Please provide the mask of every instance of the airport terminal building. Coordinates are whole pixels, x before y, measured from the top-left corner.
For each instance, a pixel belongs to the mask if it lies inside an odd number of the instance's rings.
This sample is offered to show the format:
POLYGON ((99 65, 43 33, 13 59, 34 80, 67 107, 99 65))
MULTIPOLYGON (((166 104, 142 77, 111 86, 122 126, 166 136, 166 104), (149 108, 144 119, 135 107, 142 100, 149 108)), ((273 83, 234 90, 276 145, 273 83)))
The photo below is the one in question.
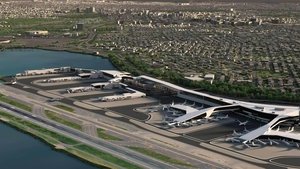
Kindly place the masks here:
MULTIPOLYGON (((142 75, 144 76, 135 77, 135 81, 144 83, 144 87, 159 89, 174 94, 178 97, 186 100, 211 106, 212 107, 205 108, 198 110, 190 111, 182 116, 174 119, 174 122, 181 123, 202 118, 208 118, 215 113, 224 111, 237 113, 240 115, 260 121, 267 124, 256 129, 238 138, 246 142, 253 140, 261 136, 268 136, 283 137, 287 139, 300 141, 300 134, 291 132, 286 133, 278 130, 271 130, 279 125, 290 125, 294 126, 299 124, 299 114, 300 110, 299 107, 289 106, 284 106, 265 104, 254 103, 241 101, 214 96, 204 93, 184 88, 165 81, 161 80, 151 77, 142 75)), ((185 109, 181 107, 181 109, 185 109)))

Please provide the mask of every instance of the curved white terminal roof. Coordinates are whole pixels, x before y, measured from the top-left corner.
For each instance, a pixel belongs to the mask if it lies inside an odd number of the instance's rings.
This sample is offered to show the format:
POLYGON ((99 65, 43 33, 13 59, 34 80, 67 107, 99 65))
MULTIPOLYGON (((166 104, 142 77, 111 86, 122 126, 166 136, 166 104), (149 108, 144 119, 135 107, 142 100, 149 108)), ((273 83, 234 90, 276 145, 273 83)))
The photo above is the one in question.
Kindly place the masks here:
POLYGON ((197 111, 200 111, 197 109, 193 108, 193 107, 181 104, 176 104, 169 106, 172 108, 181 110, 186 112, 186 114, 197 111))
POLYGON ((179 117, 174 119, 175 122, 181 123, 189 120, 195 118, 204 114, 206 114, 205 118, 207 118, 211 116, 215 111, 215 109, 220 108, 229 108, 236 109, 237 106, 235 105, 227 105, 225 106, 219 106, 206 108, 199 110, 196 109, 195 111, 191 112, 179 117))
POLYGON ((170 88, 174 90, 187 92, 193 94, 206 97, 220 101, 221 101, 228 104, 234 104, 251 109, 265 113, 292 116, 299 115, 299 107, 293 106, 287 106, 268 104, 263 104, 257 103, 247 102, 236 100, 219 97, 204 93, 187 89, 171 83, 161 80, 147 76, 143 75, 138 77, 141 78, 156 82, 166 86, 166 87, 170 88))
POLYGON ((206 117, 209 117, 217 108, 235 106, 239 106, 258 111, 262 113, 273 114, 277 116, 267 124, 239 137, 240 139, 246 141, 244 142, 250 141, 257 138, 262 135, 273 135, 298 140, 300 140, 300 134, 296 134, 291 132, 275 131, 271 129, 279 123, 283 122, 285 118, 290 117, 295 117, 299 116, 299 111, 300 111, 299 107, 293 106, 287 106, 268 104, 264 104, 248 102, 230 99, 214 96, 204 93, 195 91, 178 86, 171 83, 167 82, 147 76, 143 76, 137 77, 152 81, 163 85, 179 92, 181 91, 200 96, 202 96, 229 104, 225 106, 219 106, 207 108, 200 110, 194 111, 180 117, 174 119, 175 122, 180 123, 191 119, 206 113, 206 117))
POLYGON ((131 73, 116 70, 101 70, 101 72, 111 75, 114 77, 118 77, 129 76, 130 74, 131 73))

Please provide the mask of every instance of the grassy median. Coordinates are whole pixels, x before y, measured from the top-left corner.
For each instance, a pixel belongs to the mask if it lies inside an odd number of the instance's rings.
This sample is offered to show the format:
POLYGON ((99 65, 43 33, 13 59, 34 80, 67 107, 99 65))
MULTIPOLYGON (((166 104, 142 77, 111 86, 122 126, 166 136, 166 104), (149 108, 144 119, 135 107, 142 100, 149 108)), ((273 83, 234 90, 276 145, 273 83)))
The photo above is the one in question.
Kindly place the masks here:
POLYGON ((136 169, 140 169, 142 168, 138 166, 123 160, 112 155, 108 153, 100 151, 98 149, 85 145, 78 145, 73 147, 77 148, 85 152, 87 152, 107 161, 112 162, 110 163, 116 164, 121 167, 124 168, 136 169))
POLYGON ((52 120, 62 124, 78 130, 82 130, 82 126, 74 122, 72 122, 68 120, 62 118, 57 114, 54 112, 49 110, 45 110, 45 113, 48 118, 52 120))
POLYGON ((172 164, 184 166, 189 167, 193 167, 192 165, 186 162, 169 157, 163 154, 158 153, 150 149, 145 148, 141 147, 128 146, 130 147, 127 147, 133 150, 146 155, 152 157, 161 161, 166 162, 172 164))
POLYGON ((65 111, 74 112, 74 109, 70 107, 64 105, 58 104, 60 105, 55 105, 55 107, 65 110, 65 111))
POLYGON ((19 108, 29 112, 33 111, 31 110, 33 109, 29 106, 23 103, 21 103, 15 100, 11 99, 6 96, 2 94, 0 94, 0 101, 1 101, 3 102, 19 108))
POLYGON ((18 128, 24 130, 33 134, 39 137, 43 137, 46 135, 62 143, 72 145, 78 144, 79 142, 54 132, 27 121, 4 112, 0 111, 0 117, 9 120, 9 123, 18 128))
POLYGON ((106 140, 117 141, 121 141, 123 140, 119 138, 106 133, 107 132, 103 129, 99 128, 97 128, 97 133, 98 137, 106 140))
POLYGON ((0 111, 0 118, 6 123, 16 128, 32 135, 44 141, 53 146, 60 145, 58 144, 65 146, 65 148, 58 150, 69 153, 83 160, 87 161, 104 169, 109 168, 116 168, 137 169, 141 169, 141 167, 114 156, 110 154, 97 149, 88 145, 82 143, 73 139, 57 133, 37 125, 28 121, 26 121, 18 117, 12 115, 6 112, 0 111))

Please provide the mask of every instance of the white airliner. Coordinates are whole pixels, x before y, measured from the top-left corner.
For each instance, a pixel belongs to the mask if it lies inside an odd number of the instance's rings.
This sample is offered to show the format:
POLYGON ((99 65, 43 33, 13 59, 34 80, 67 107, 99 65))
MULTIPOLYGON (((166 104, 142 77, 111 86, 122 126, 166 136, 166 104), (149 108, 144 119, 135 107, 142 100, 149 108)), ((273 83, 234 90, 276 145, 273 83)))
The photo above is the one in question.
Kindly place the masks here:
POLYGON ((279 131, 280 130, 280 126, 279 125, 276 131, 279 131))
POLYGON ((168 126, 171 127, 175 127, 176 123, 176 122, 172 123, 168 123, 168 126))
POLYGON ((230 138, 226 138, 225 141, 237 142, 240 143, 240 139, 239 141, 236 137, 228 137, 230 138))
POLYGON ((242 132, 246 133, 251 132, 245 127, 244 126, 244 131, 242 132))
POLYGON ((190 123, 186 122, 185 122, 181 124, 183 125, 181 126, 186 127, 190 127, 190 123))
POLYGON ((233 132, 232 136, 242 136, 244 134, 237 132, 235 131, 237 130, 233 130, 233 132))
POLYGON ((256 145, 254 141, 251 142, 251 147, 259 147, 259 145, 257 143, 256 145))
POLYGON ((281 141, 288 146, 290 146, 290 143, 284 139, 281 141))
POLYGON ((256 141, 264 145, 268 144, 267 143, 259 139, 256 139, 256 141))
POLYGON ((216 118, 221 120, 226 119, 229 117, 228 114, 225 116, 220 116, 216 117, 216 118))
POLYGON ((250 121, 247 120, 243 122, 242 122, 239 120, 238 119, 239 125, 240 126, 244 126, 250 121))
POLYGON ((212 117, 205 118, 211 122, 216 122, 220 120, 219 118, 211 116, 212 117))
POLYGON ((278 142, 273 140, 269 138, 268 137, 269 142, 269 146, 270 144, 272 147, 273 143, 277 145, 279 145, 279 143, 278 142))
POLYGON ((193 124, 197 124, 197 121, 196 120, 192 120, 191 123, 193 124))
POLYGON ((199 119, 195 121, 197 122, 195 123, 200 124, 204 124, 206 122, 202 120, 204 119, 199 119))
POLYGON ((251 148, 252 147, 247 144, 248 143, 243 142, 243 146, 244 144, 247 148, 251 148))
POLYGON ((112 78, 114 79, 110 79, 109 82, 114 83, 120 82, 122 79, 123 78, 112 78))
POLYGON ((289 129, 285 132, 289 132, 289 133, 294 131, 294 127, 289 127, 289 129))
POLYGON ((169 108, 167 105, 163 105, 162 108, 163 111, 166 111, 167 110, 168 112, 169 108))

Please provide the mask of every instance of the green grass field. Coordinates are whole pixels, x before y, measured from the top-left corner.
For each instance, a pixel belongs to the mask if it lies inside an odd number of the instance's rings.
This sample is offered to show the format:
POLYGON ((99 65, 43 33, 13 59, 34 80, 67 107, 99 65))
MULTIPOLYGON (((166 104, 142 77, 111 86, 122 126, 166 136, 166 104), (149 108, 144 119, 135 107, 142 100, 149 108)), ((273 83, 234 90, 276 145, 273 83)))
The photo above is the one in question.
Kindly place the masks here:
POLYGON ((65 110, 65 111, 74 112, 74 109, 70 107, 64 105, 58 104, 60 105, 55 105, 55 107, 65 110))
POLYGON ((163 154, 158 153, 150 149, 145 148, 141 147, 136 147, 131 146, 127 147, 133 150, 146 155, 152 157, 161 161, 166 162, 172 164, 184 166, 189 167, 193 167, 193 166, 186 162, 169 157, 163 154))
POLYGON ((119 138, 106 133, 107 132, 103 129, 97 128, 97 133, 98 137, 106 140, 116 141, 120 141, 123 140, 119 138))
POLYGON ((122 159, 116 157, 110 154, 84 144, 73 139, 57 133, 44 128, 30 122, 24 120, 18 117, 16 117, 6 112, 0 111, 0 118, 5 119, 6 123, 34 136, 37 137, 51 145, 54 146, 58 144, 63 144, 67 147, 61 150, 94 164, 104 169, 113 168, 140 169, 142 167, 130 163, 122 159))
POLYGON ((78 130, 82 130, 82 126, 76 123, 72 122, 68 120, 66 120, 60 117, 54 112, 47 110, 45 110, 45 113, 48 118, 52 120, 65 125, 73 128, 78 130))
POLYGON ((134 169, 140 169, 142 168, 138 166, 121 159, 114 156, 108 153, 104 152, 92 147, 85 145, 76 145, 74 147, 85 152, 89 152, 87 153, 92 154, 102 159, 111 163, 116 164, 121 167, 123 168, 134 169))
POLYGON ((0 101, 4 102, 13 106, 17 107, 26 111, 31 112, 32 110, 33 109, 29 106, 23 103, 21 103, 15 100, 8 98, 8 97, 1 94, 0 95, 0 101))
MULTIPOLYGON (((79 142, 54 132, 27 121, 22 120, 22 119, 9 114, 2 111, 0 111, 0 117, 4 118, 10 121, 10 125, 11 124, 23 130, 26 130, 26 128, 30 128, 29 129, 42 134, 42 135, 46 135, 57 140, 62 143, 72 145, 78 144, 79 142)), ((37 133, 33 133, 36 135, 38 134, 37 133)), ((40 134, 38 135, 39 136, 40 134)))

